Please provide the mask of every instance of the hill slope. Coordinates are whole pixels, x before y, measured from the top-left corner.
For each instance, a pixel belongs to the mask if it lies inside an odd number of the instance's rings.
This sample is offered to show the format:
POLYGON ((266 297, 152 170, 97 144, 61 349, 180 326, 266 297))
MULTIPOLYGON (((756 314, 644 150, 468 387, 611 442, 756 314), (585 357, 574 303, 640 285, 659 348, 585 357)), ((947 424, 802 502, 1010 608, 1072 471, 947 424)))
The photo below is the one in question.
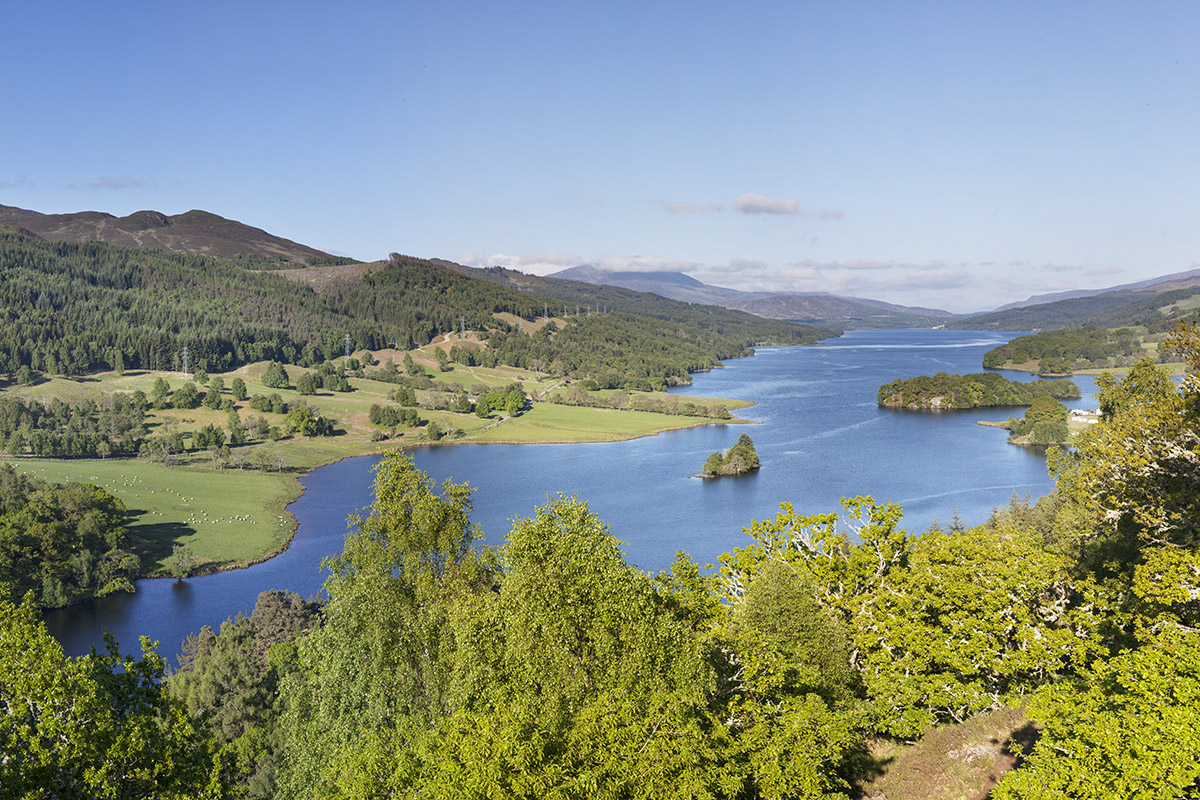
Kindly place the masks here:
POLYGON ((1156 291, 1168 291, 1196 286, 1200 288, 1200 269, 1194 269, 1136 282, 1098 289, 1080 289, 1032 296, 1023 301, 1007 304, 996 309, 996 312, 1055 302, 1062 300, 1086 297, 1126 290, 1134 290, 1151 288, 1156 291))
POLYGON ((1163 330, 1178 321, 1195 318, 1195 310, 1200 304, 1200 287, 1164 290, 1170 283, 1146 288, 1115 291, 1085 297, 1071 298, 1054 302, 957 318, 947 326, 957 328, 992 328, 1033 331, 1086 327, 1117 327, 1131 325, 1142 325, 1153 331, 1163 330))
POLYGON ((79 242, 96 241, 128 247, 156 248, 176 252, 249 260, 252 266, 265 267, 276 265, 307 265, 348 261, 245 224, 204 211, 194 210, 171 216, 155 211, 140 211, 121 218, 104 212, 89 211, 66 214, 47 214, 0 204, 0 225, 15 226, 48 241, 79 242))
MULTIPOLYGON (((537 368, 564 377, 602 379, 609 387, 655 387, 688 381, 688 373, 716 366, 722 359, 748 355, 754 342, 809 343, 835 332, 711 307, 698 307, 615 288, 631 297, 623 305, 650 313, 571 313, 529 335, 503 319, 504 314, 531 320, 558 302, 469 277, 432 262, 399 256, 365 270, 355 270, 315 289, 311 280, 285 279, 300 271, 250 271, 235 261, 92 242, 52 243, 26 235, 0 230, 0 373, 12 376, 24 368, 52 374, 76 375, 121 364, 128 368, 170 369, 186 346, 195 366, 221 372, 248 362, 271 359, 312 367, 344 353, 348 337, 353 349, 420 346, 465 324, 502 364, 537 368)), ((332 266, 323 269, 345 273, 348 267, 332 266)))

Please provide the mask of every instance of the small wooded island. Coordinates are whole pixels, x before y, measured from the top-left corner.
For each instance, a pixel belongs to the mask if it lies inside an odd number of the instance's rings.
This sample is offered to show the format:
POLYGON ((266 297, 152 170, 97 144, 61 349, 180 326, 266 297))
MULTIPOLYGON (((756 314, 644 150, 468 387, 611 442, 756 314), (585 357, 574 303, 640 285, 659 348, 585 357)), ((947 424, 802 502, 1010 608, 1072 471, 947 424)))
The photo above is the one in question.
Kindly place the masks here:
POLYGON ((736 445, 726 450, 713 452, 706 460, 701 473, 701 477, 714 477, 743 474, 759 468, 760 462, 753 441, 746 433, 739 435, 736 445))
POLYGON ((978 424, 1009 430, 1008 443, 1020 446, 1066 445, 1070 442, 1069 411, 1064 405, 1049 397, 1038 398, 1026 411, 1023 418, 1010 417, 1004 422, 981 422, 978 424))
POLYGON ((1028 382, 1014 381, 994 373, 953 375, 941 372, 931 376, 921 376, 893 381, 880 387, 877 400, 880 406, 908 410, 929 411, 1012 406, 1028 406, 1041 397, 1060 399, 1077 399, 1082 396, 1079 386, 1070 380, 1036 380, 1028 382))

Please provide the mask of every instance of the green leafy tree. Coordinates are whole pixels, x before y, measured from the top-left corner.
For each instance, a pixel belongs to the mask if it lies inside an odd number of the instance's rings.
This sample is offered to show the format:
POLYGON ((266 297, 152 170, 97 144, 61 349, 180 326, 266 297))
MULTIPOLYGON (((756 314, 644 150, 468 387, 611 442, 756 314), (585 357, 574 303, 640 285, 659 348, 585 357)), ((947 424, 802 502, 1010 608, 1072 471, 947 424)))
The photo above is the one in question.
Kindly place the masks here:
POLYGON ((315 373, 309 372, 305 372, 296 379, 296 388, 297 392, 303 395, 315 395, 322 386, 320 379, 315 373))
POLYGON ((107 653, 66 659, 59 644, 48 634, 38 612, 29 601, 19 606, 0 600, 0 754, 0 786, 7 797, 172 798, 215 798, 223 796, 212 744, 178 702, 172 700, 160 689, 165 663, 143 637, 141 659, 118 655, 116 643, 107 638, 107 653))
POLYGON ((203 398, 203 406, 210 409, 216 410, 220 408, 222 399, 219 392, 210 386, 203 398))
POLYGON ((286 388, 290 385, 287 373, 282 364, 273 360, 268 366, 262 378, 263 385, 269 388, 286 388))
POLYGON ((207 626, 184 642, 179 668, 165 682, 169 696, 183 703, 194 718, 202 718, 220 748, 222 775, 233 796, 264 799, 273 797, 284 735, 280 720, 284 705, 277 691, 281 680, 296 668, 295 638, 318 622, 318 605, 289 592, 271 590, 260 593, 251 616, 241 615, 223 623, 216 634, 207 626))
POLYGON ((852 661, 875 708, 880 729, 894 735, 913 736, 935 721, 960 721, 978 710, 1000 707, 1006 700, 1049 682, 1092 658, 1101 644, 1089 609, 1087 587, 1073 582, 1069 560, 1046 549, 1038 535, 1024 530, 979 528, 953 535, 933 528, 917 540, 899 528, 900 508, 892 504, 878 505, 868 497, 843 501, 859 542, 853 543, 839 528, 838 514, 798 516, 787 503, 773 521, 754 522, 748 530, 756 543, 722 557, 721 589, 735 603, 766 564, 776 561, 791 565, 810 580, 817 600, 845 625, 855 654, 852 661))
POLYGON ((179 580, 190 576, 195 569, 197 561, 189 543, 176 543, 172 549, 172 554, 168 563, 168 570, 172 576, 179 580))
POLYGON ((323 610, 324 625, 297 642, 301 668, 284 682, 289 705, 284 718, 286 768, 280 783, 280 797, 331 797, 368 791, 364 782, 384 780, 398 769, 394 748, 446 714, 454 647, 450 629, 451 612, 475 583, 488 580, 468 548, 479 532, 469 521, 470 491, 465 484, 444 483, 441 490, 404 455, 390 454, 376 467, 375 499, 367 516, 354 516, 343 554, 326 562, 332 573, 324 588, 330 599, 323 610))
POLYGON ((199 407, 201 400, 199 391, 195 383, 190 381, 185 383, 176 391, 172 397, 172 405, 178 409, 191 409, 199 407))
POLYGON ((992 795, 999 800, 1116 797, 1137 800, 1192 796, 1200 782, 1200 634, 1170 629, 1134 651, 1127 651, 1082 671, 1076 679, 1063 681, 1038 693, 1028 706, 1028 716, 1045 726, 1025 766, 1007 775, 992 795))
POLYGON ((248 397, 248 391, 244 380, 240 377, 234 377, 231 382, 230 386, 231 394, 234 400, 239 401, 245 401, 248 397))

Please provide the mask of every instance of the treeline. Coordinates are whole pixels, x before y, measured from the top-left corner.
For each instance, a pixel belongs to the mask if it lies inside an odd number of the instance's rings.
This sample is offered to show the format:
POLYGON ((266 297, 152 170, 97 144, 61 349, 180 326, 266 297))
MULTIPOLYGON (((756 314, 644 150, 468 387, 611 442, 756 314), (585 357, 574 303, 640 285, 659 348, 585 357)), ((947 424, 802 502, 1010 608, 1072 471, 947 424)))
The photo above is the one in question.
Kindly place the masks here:
POLYGON ((1043 397, 1036 400, 1026 411, 1022 418, 1010 417, 1005 425, 1009 431, 1009 442, 1018 444, 1046 445, 1067 443, 1069 438, 1068 411, 1064 405, 1049 397, 1043 397))
POLYGON ((607 396, 589 391, 589 387, 598 390, 598 384, 593 381, 585 381, 570 387, 564 391, 552 393, 538 399, 546 402, 583 407, 623 409, 672 415, 703 417, 717 419, 731 419, 732 415, 725 406, 720 404, 706 405, 686 399, 670 399, 630 394, 623 390, 613 391, 607 396))
MULTIPOLYGON (((64 485, 50 483, 19 474, 9 464, 0 464, 0 600, 16 602, 30 592, 40 608, 51 608, 116 591, 133 589, 132 582, 140 570, 140 559, 130 550, 126 528, 126 510, 120 500, 99 488, 79 483, 64 485)), ((3 681, 0 677, 0 695, 4 694, 3 681)))
MULTIPOLYGON (((92 656, 66 660, 30 607, 0 603, 0 678, 21 675, 1 712, 0 752, 28 754, 0 762, 0 784, 16 793, 87 794, 278 798, 397 796, 816 798, 859 796, 886 763, 872 756, 872 741, 901 747, 935 724, 961 722, 982 711, 1020 704, 1041 732, 1022 762, 991 790, 998 800, 1074 797, 1188 797, 1200 780, 1200 499, 1193 466, 1200 457, 1200 382, 1179 386, 1147 360, 1125 377, 1100 382, 1103 421, 1080 436, 1073 451, 1049 451, 1057 491, 1033 505, 1016 499, 977 528, 935 526, 918 536, 903 530, 900 507, 861 496, 844 500, 844 513, 801 514, 785 503, 774 518, 749 524, 747 546, 722 555, 712 575, 681 553, 669 571, 649 576, 624 561, 619 542, 581 500, 560 497, 515 523, 499 552, 473 549, 470 488, 448 482, 439 488, 406 457, 393 453, 378 468, 373 506, 353 523, 342 554, 332 559, 320 610, 282 593, 265 594, 253 613, 188 640, 179 671, 160 684, 161 663, 92 656), (139 704, 130 711, 124 681, 139 687, 139 704), (29 707, 59 707, 56 715, 22 714, 29 707)), ((1183 331, 1173 345, 1200 374, 1200 331, 1183 331)))
POLYGON ((1023 365, 1036 361, 1038 374, 1049 375, 1071 374, 1074 370, 1128 366, 1144 355, 1139 338, 1130 328, 1113 329, 1089 327, 1050 331, 1019 337, 984 354, 982 365, 986 368, 1000 368, 1008 364, 1023 365))
POLYGON ((879 406, 916 410, 942 410, 1031 405, 1039 396, 1060 399, 1077 399, 1082 395, 1078 385, 1069 380, 1036 380, 1028 382, 1013 381, 994 373, 953 375, 941 372, 931 376, 921 376, 893 381, 880 387, 877 396, 879 406))
POLYGON ((526 336, 493 316, 504 311, 529 320, 538 317, 552 301, 464 275, 431 262, 399 256, 360 280, 336 284, 323 294, 271 272, 250 272, 232 261, 162 251, 126 248, 99 243, 51 243, 4 231, 0 236, 0 260, 5 276, 0 292, 0 374, 14 376, 21 370, 71 376, 98 369, 179 369, 181 354, 186 347, 192 367, 221 373, 245 363, 264 360, 315 367, 345 353, 347 335, 352 349, 412 348, 465 326, 492 334, 491 348, 497 363, 549 370, 559 368, 565 376, 593 377, 610 372, 604 381, 651 387, 686 380, 687 372, 712 367, 719 359, 746 354, 754 342, 809 343, 834 332, 646 296, 635 304, 640 308, 668 307, 655 316, 610 313, 576 317, 559 335, 526 336))
POLYGON ((95 401, 89 399, 77 404, 68 404, 57 398, 42 402, 0 394, 0 436, 9 455, 31 455, 40 457, 95 458, 136 455, 144 442, 146 434, 145 413, 149 405, 144 394, 139 392, 132 396, 122 394, 106 395, 95 401))

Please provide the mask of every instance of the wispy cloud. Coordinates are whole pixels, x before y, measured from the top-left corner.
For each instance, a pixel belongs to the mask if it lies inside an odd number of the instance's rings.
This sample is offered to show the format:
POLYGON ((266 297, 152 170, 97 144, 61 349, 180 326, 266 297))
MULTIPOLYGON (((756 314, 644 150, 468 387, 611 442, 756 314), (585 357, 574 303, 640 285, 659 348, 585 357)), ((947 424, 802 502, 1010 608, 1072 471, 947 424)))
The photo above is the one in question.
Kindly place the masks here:
POLYGON ((0 190, 8 190, 20 188, 23 188, 30 185, 27 180, 27 179, 22 176, 10 181, 6 181, 0 182, 0 190))
POLYGON ((791 198, 773 198, 753 193, 743 193, 734 200, 733 209, 739 213, 750 214, 798 215, 800 211, 798 201, 791 198))
POLYGON ((498 266, 538 275, 547 275, 575 266, 588 265, 607 272, 688 272, 702 266, 698 263, 661 257, 640 255, 624 256, 610 255, 588 261, 571 252, 535 252, 519 256, 503 253, 486 254, 468 253, 459 257, 456 261, 468 266, 479 267, 498 266))
POLYGON ((127 176, 114 177, 103 176, 96 180, 79 184, 72 184, 69 188, 82 188, 92 190, 121 190, 135 188, 141 188, 154 185, 151 183, 127 176))

